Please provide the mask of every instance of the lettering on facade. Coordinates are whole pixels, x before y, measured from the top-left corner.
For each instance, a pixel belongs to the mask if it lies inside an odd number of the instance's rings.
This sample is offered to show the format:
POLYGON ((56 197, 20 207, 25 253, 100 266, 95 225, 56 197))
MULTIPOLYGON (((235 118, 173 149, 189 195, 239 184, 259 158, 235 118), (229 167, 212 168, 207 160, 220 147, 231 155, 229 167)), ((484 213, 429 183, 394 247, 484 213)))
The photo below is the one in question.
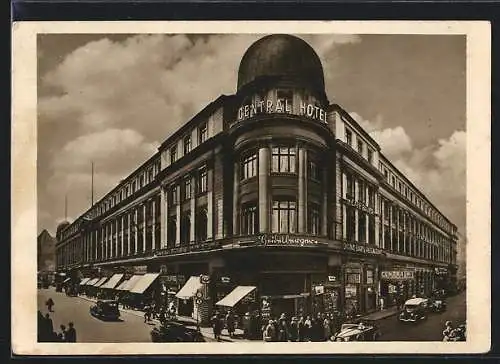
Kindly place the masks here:
POLYGON ((204 242, 206 243, 195 244, 197 245, 181 246, 161 249, 156 252, 156 256, 165 256, 169 255, 186 253, 191 252, 204 251, 209 250, 216 249, 220 248, 220 242, 204 242))
POLYGON ((383 252, 382 251, 381 249, 374 246, 370 246, 359 244, 352 242, 344 242, 343 244, 343 248, 344 250, 358 253, 375 255, 379 255, 383 252))
POLYGON ((414 279, 414 271, 402 270, 398 271, 381 271, 381 279, 398 280, 409 280, 414 279))
POLYGON ((291 236, 287 234, 265 234, 260 236, 258 243, 258 245, 269 246, 283 246, 306 247, 310 247, 324 245, 326 244, 315 239, 307 237, 301 237, 291 236))
POLYGON ((370 214, 375 214, 375 210, 371 207, 365 204, 364 202, 360 201, 355 201, 351 199, 342 199, 342 202, 351 206, 359 209, 370 214))
MULTIPOLYGON (((259 114, 271 114, 276 113, 295 114, 291 104, 288 99, 279 99, 275 102, 272 100, 268 99, 241 106, 238 110, 237 117, 237 121, 245 120, 259 114)), ((327 123, 326 111, 318 106, 304 102, 300 102, 298 114, 300 116, 304 116, 311 119, 321 121, 327 123)))

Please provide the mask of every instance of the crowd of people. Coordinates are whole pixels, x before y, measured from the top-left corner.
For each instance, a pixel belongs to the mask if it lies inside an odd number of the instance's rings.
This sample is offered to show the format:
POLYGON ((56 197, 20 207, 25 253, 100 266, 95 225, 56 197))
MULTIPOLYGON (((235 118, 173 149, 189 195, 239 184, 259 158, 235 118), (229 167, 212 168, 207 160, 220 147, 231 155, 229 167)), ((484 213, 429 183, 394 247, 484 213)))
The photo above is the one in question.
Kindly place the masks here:
POLYGON ((63 324, 60 325, 60 329, 57 333, 54 329, 53 322, 48 312, 44 317, 43 315, 39 309, 38 314, 38 342, 77 342, 76 331, 73 322, 68 322, 68 328, 63 324))
MULTIPOLYGON (((319 313, 316 315, 288 316, 283 313, 278 318, 274 317, 267 319, 263 319, 258 312, 247 312, 243 317, 240 323, 243 330, 243 338, 250 339, 259 339, 269 342, 301 342, 310 341, 314 342, 327 341, 339 330, 344 319, 338 312, 332 313, 319 313)), ((221 341, 222 330, 226 328, 230 338, 235 336, 235 330, 239 322, 238 318, 231 309, 227 313, 215 312, 211 319, 211 324, 213 331, 214 339, 221 341)))

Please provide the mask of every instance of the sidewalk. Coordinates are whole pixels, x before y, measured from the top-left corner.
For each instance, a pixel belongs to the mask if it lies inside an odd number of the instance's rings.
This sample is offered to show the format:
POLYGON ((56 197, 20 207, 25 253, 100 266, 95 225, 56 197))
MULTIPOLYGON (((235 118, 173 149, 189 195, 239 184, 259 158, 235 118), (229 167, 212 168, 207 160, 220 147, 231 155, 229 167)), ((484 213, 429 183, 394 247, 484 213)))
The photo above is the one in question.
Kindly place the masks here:
MULTIPOLYGON (((226 329, 223 329, 221 336, 221 341, 226 342, 239 342, 250 341, 242 338, 243 332, 241 329, 236 329, 235 334, 236 338, 229 338, 229 334, 226 329)), ((176 322, 183 324, 185 327, 189 328, 196 329, 196 320, 190 317, 181 316, 177 316, 176 322)), ((211 327, 200 327, 200 331, 204 337, 209 341, 216 341, 213 335, 213 331, 211 327)), ((126 312, 139 317, 144 317, 144 312, 140 310, 120 308, 120 312, 126 312)), ((95 303, 97 299, 88 297, 84 295, 79 295, 76 297, 95 303)), ((153 319, 150 321, 160 326, 160 321, 157 319, 153 319)))
POLYGON ((361 317, 360 319, 361 319, 372 321, 376 321, 380 320, 396 315, 398 312, 397 307, 391 307, 386 309, 374 312, 370 314, 361 317))

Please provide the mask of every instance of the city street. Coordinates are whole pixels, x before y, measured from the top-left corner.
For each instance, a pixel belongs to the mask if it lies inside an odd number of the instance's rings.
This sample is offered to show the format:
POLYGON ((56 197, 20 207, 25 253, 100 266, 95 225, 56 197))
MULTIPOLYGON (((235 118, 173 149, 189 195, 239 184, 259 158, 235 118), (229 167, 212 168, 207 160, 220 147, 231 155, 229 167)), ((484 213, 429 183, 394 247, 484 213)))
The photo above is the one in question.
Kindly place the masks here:
POLYGON ((379 340, 384 341, 442 341, 442 333, 446 321, 452 321, 454 325, 461 323, 465 323, 466 313, 466 307, 465 303, 466 297, 466 292, 464 291, 457 295, 447 299, 447 303, 448 307, 446 311, 442 313, 429 313, 427 320, 415 324, 399 322, 397 316, 393 316, 383 319, 378 322, 382 335, 379 340))
MULTIPOLYGON (((55 303, 54 311, 51 315, 55 331, 59 331, 60 324, 67 325, 70 321, 74 322, 77 333, 77 342, 151 342, 150 335, 150 330, 154 327, 152 323, 148 324, 144 323, 141 312, 133 313, 121 310, 121 321, 117 322, 102 321, 89 315, 89 308, 93 303, 81 297, 69 297, 50 288, 38 290, 38 307, 44 315, 47 311, 45 301, 51 296, 55 303)), ((448 308, 444 313, 429 313, 427 320, 415 324, 398 322, 397 315, 388 317, 377 322, 382 334, 380 341, 442 341, 441 333, 444 328, 444 323, 449 320, 456 324, 464 322, 466 313, 465 298, 466 293, 463 292, 447 300, 448 308)), ((213 341, 210 328, 201 330, 208 341, 213 341)), ((223 333, 223 339, 228 339, 227 335, 223 333)), ((235 339, 238 343, 247 341, 235 339)))

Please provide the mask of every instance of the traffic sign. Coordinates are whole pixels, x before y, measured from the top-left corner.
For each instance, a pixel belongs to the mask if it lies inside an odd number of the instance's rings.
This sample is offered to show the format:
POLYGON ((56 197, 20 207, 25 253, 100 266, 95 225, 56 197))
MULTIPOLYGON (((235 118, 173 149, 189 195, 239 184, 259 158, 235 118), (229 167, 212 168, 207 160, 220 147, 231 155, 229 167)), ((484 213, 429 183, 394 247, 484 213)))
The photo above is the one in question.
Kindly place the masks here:
POLYGON ((203 284, 209 284, 210 282, 210 277, 207 275, 201 275, 200 278, 200 282, 203 284))
POLYGON ((197 300, 196 298, 196 303, 197 305, 201 305, 203 302, 203 300, 199 298, 197 300))
POLYGON ((197 291, 196 293, 196 297, 199 299, 203 298, 203 293, 201 291, 197 291))

